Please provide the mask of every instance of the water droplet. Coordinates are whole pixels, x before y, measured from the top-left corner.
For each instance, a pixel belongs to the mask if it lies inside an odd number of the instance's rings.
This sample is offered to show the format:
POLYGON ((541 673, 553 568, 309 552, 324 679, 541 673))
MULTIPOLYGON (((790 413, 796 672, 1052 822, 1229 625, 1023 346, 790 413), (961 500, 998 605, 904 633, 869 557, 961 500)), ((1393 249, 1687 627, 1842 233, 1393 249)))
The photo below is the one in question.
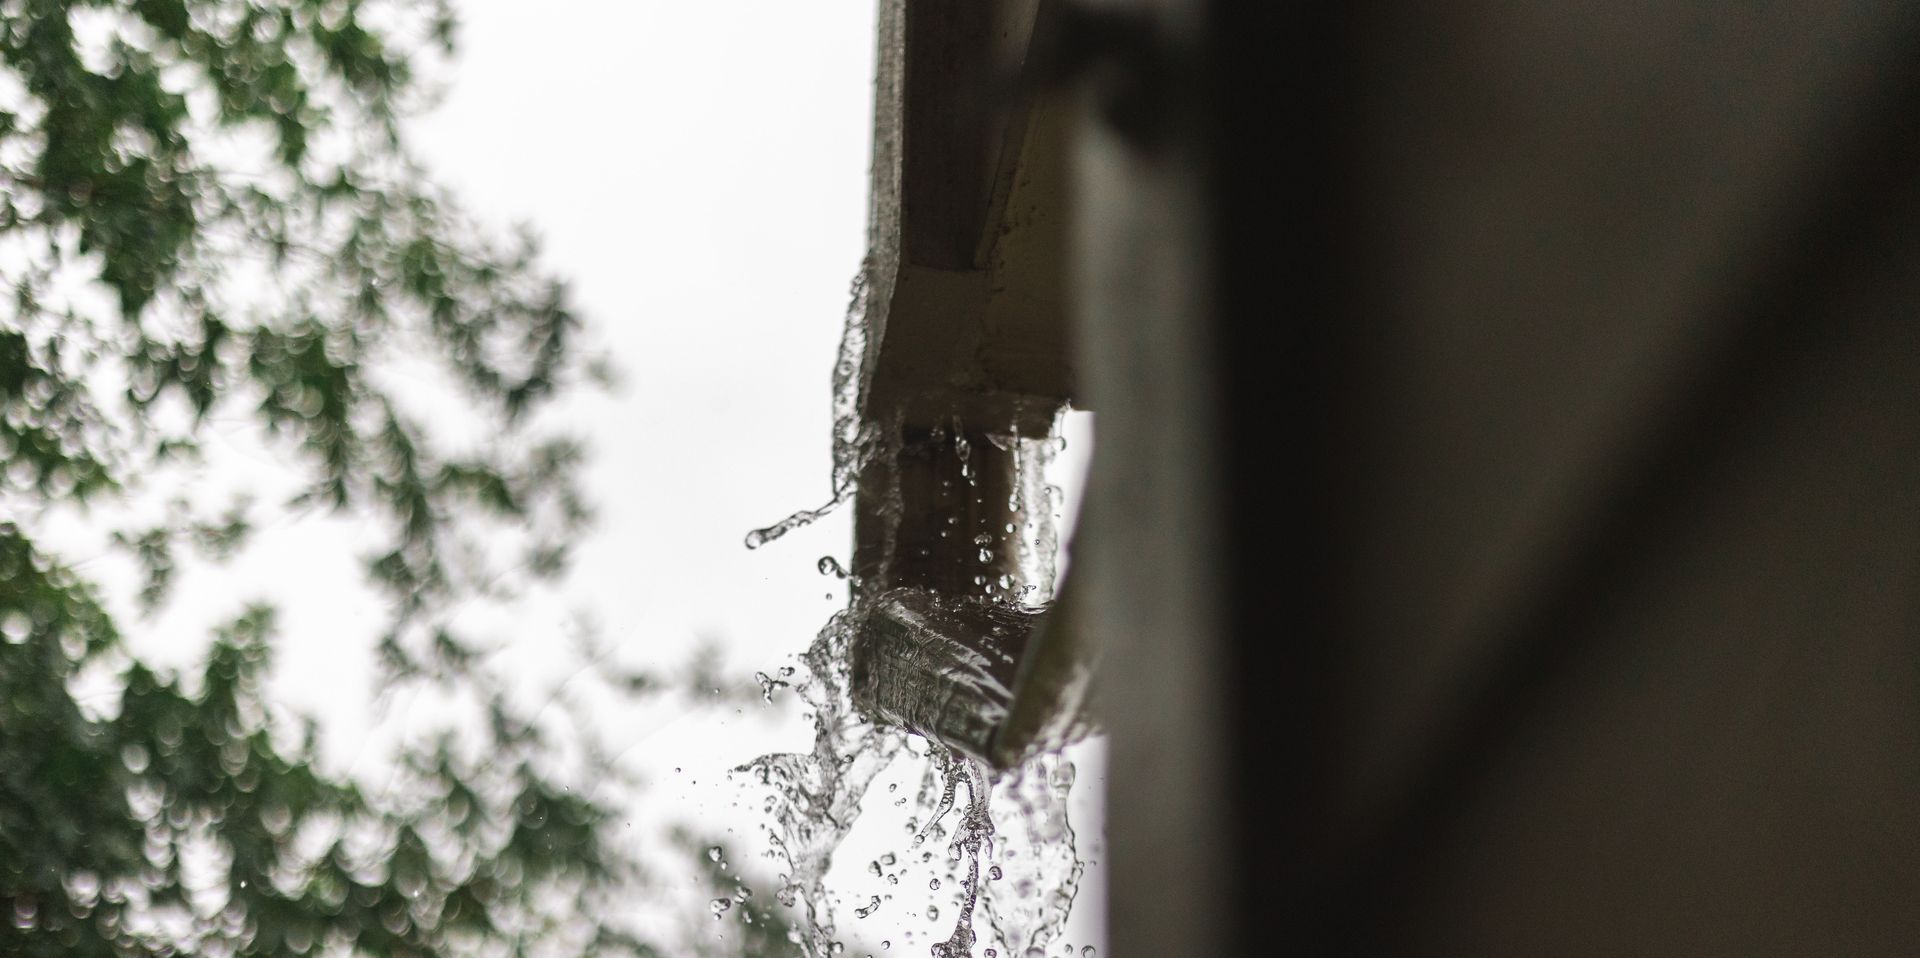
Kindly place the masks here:
POLYGON ((837 578, 844 579, 848 577, 847 571, 838 562, 836 558, 830 555, 820 557, 816 565, 818 572, 822 575, 831 575, 837 578))
POLYGON ((719 862, 724 854, 722 846, 716 845, 710 846, 707 850, 707 856, 710 861, 719 862))
POLYGON ((996 864, 989 869, 989 879, 997 881, 1002 879, 1004 875, 1002 868, 996 864))
POLYGON ((929 888, 932 890, 938 890, 941 886, 941 882, 938 878, 930 879, 929 888))
POLYGON ((715 919, 718 920, 730 909, 733 903, 732 899, 725 897, 719 897, 710 901, 710 909, 715 919))
POLYGON ((779 679, 772 678, 765 673, 756 671, 754 677, 762 691, 763 704, 770 706, 773 702, 774 691, 779 688, 790 687, 790 683, 779 679))
POLYGON ((891 946, 890 940, 883 940, 882 945, 883 950, 888 950, 891 946))
POLYGON ((856 914, 858 918, 865 919, 877 911, 881 906, 881 899, 877 896, 871 896, 869 904, 863 908, 856 909, 856 914))
POLYGON ((1089 945, 1082 948, 1080 952, 1081 958, 1094 958, 1097 952, 1094 946, 1089 945))
POLYGON ((927 908, 927 918, 936 922, 939 918, 939 909, 937 905, 929 905, 927 908))
POLYGON ((897 860, 895 854, 891 852, 887 852, 882 855, 879 860, 884 865, 889 867, 895 864, 897 860))

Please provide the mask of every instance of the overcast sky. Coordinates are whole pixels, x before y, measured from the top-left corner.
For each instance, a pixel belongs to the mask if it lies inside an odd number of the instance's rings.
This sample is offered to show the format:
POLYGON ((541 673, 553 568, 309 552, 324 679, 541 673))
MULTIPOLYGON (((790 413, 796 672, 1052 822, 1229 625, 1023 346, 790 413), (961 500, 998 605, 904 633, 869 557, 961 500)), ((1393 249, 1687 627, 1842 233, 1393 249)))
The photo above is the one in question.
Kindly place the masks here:
POLYGON ((545 240, 548 265, 572 280, 578 303, 626 376, 623 390, 585 426, 595 450, 593 489, 603 514, 602 531, 577 558, 578 578, 618 633, 662 645, 714 633, 744 653, 785 649, 830 607, 813 560, 845 549, 845 521, 830 522, 760 554, 741 549, 744 532, 826 497, 828 469, 828 377, 850 283, 863 256, 873 13, 865 3, 654 3, 560 0, 539 4, 470 0, 464 4, 463 48, 447 101, 414 131, 437 176, 490 220, 530 223, 545 240))

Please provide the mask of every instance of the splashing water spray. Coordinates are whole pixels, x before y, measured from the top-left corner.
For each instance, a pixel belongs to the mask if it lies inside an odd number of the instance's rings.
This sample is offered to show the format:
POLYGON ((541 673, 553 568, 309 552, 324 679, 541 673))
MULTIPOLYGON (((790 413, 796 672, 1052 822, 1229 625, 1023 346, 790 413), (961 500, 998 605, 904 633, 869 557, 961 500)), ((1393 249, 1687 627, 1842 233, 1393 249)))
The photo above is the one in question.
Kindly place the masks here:
MULTIPOLYGON (((863 405, 861 370, 867 358, 866 283, 857 280, 836 370, 833 491, 829 502, 748 534, 746 545, 755 549, 851 500, 856 503, 856 551, 850 570, 823 559, 822 571, 845 575, 851 585, 849 605, 831 618, 801 658, 808 676, 793 684, 815 724, 812 751, 761 756, 735 771, 768 789, 769 836, 788 869, 775 896, 803 919, 802 948, 815 958, 841 954, 824 877, 876 777, 906 754, 915 735, 927 740, 923 814, 908 850, 930 860, 934 840, 944 838, 947 863, 961 876, 952 932, 929 949, 935 958, 973 955, 976 913, 983 914, 1010 957, 1042 951, 1063 928, 1083 871, 1065 805, 1074 767, 1056 752, 1092 730, 1085 714, 1094 656, 1075 628, 1070 588, 1056 601, 1054 511, 1059 493, 1045 482, 1045 468, 1060 444, 1052 435, 1060 404, 974 394, 947 407, 967 409, 971 419, 900 408, 877 420, 863 405), (990 811, 1000 802, 1000 828, 990 811)), ((882 906, 876 895, 855 913, 864 919, 882 906)))

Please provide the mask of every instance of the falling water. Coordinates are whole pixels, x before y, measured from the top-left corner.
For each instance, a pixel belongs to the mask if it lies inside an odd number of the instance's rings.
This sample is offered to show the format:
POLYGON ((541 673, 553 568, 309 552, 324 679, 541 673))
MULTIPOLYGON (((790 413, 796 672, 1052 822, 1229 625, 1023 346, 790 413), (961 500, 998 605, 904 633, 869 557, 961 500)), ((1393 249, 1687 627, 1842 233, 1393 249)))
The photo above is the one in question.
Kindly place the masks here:
MULTIPOLYGON (((811 752, 764 755, 740 766, 735 773, 769 789, 767 834, 788 869, 776 894, 780 904, 800 909, 804 951, 813 958, 829 958, 839 937, 825 878, 835 853, 856 824, 863 802, 879 775, 896 761, 922 761, 927 784, 914 801, 918 825, 907 847, 871 863, 871 874, 898 882, 899 873, 886 871, 897 859, 932 858, 959 880, 949 936, 929 948, 933 958, 968 956, 980 937, 974 922, 981 915, 1004 955, 1025 955, 1057 939, 1074 901, 1083 868, 1066 808, 1074 766, 1058 754, 1042 755, 994 779, 986 766, 928 741, 924 759, 906 747, 912 733, 867 723, 855 713, 846 688, 846 647, 854 617, 844 610, 831 619, 802 659, 811 675, 794 687, 813 714, 814 742, 811 752)), ((858 921, 880 910, 880 896, 871 896, 855 912, 858 921)), ((938 916, 938 905, 929 903, 928 918, 938 916)), ((941 890, 937 877, 929 891, 941 890)))
POLYGON ((801 659, 810 676, 794 687, 813 714, 814 742, 811 752, 767 754, 734 770, 771 789, 769 835, 789 869, 776 896, 781 905, 803 906, 804 948, 814 958, 830 955, 835 929, 824 882, 833 854, 858 819, 860 806, 875 776, 891 763, 907 739, 904 732, 866 723, 854 710, 847 689, 847 647, 853 619, 849 611, 841 611, 831 618, 801 659))
POLYGON ((820 507, 800 510, 767 527, 753 530, 746 535, 745 544, 748 549, 756 549, 829 514, 851 498, 858 473, 878 451, 878 431, 861 422, 859 411, 860 387, 859 375, 869 339, 867 317, 870 270, 864 266, 851 285, 848 308, 833 375, 833 462, 830 499, 820 507))
MULTIPOLYGON (((788 682, 765 678, 764 694, 789 684, 812 714, 812 750, 761 756, 739 767, 734 773, 768 789, 766 833, 787 868, 776 895, 780 904, 798 909, 802 948, 810 958, 830 958, 843 952, 825 879, 834 855, 851 832, 875 779, 896 762, 921 762, 923 785, 913 803, 911 846, 876 858, 868 871, 893 888, 910 863, 932 864, 937 850, 952 886, 943 892, 939 877, 928 883, 927 920, 940 920, 942 903, 952 900, 952 927, 945 939, 929 946, 933 958, 969 957, 980 937, 975 916, 984 917, 991 936, 988 954, 1024 956, 1043 950, 1059 936, 1074 900, 1083 869, 1066 809, 1074 766, 1056 753, 1041 755, 995 778, 984 765, 902 729, 871 724, 858 713, 849 690, 849 648, 871 598, 856 587, 849 607, 830 618, 800 660, 807 676, 788 682), (908 745, 925 740, 924 756, 908 745)), ((869 340, 866 321, 868 288, 864 273, 855 283, 834 376, 834 463, 831 500, 822 508, 805 510, 747 536, 746 545, 754 549, 821 516, 851 498, 860 472, 886 450, 887 432, 860 421, 860 370, 869 340)), ((1048 438, 989 437, 1016 455, 1023 482, 1008 507, 1024 516, 1024 528, 1008 527, 1001 547, 1017 549, 1029 588, 1016 592, 1005 582, 999 593, 1009 601, 1050 599, 1056 548, 1051 517, 1059 492, 1045 484, 1044 467, 1058 443, 1048 438)), ((858 896, 853 920, 869 920, 893 894, 858 896)), ((836 561, 821 560, 822 574, 848 575, 836 561)))

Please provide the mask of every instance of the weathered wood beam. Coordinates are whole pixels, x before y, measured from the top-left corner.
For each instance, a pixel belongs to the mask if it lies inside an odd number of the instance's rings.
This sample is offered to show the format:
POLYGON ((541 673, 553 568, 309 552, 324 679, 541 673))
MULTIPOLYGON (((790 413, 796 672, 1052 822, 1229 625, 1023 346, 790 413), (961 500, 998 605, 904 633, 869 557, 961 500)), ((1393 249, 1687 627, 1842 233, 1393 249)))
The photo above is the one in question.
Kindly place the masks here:
POLYGON ((1041 434, 1073 392, 1062 266, 1065 222, 1065 109, 1036 95, 1022 77, 1037 20, 1050 5, 1038 0, 1003 0, 997 4, 888 2, 882 3, 870 235, 868 341, 862 407, 870 418, 927 426, 950 423, 955 416, 990 430, 1041 434))

